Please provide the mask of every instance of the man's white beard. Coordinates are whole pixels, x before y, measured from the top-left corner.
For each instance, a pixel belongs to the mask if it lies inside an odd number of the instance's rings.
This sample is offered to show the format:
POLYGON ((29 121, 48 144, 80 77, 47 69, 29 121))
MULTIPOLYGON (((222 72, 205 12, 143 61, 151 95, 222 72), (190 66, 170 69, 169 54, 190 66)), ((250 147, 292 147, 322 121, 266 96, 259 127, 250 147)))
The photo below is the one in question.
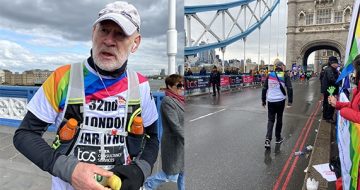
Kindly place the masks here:
POLYGON ((115 71, 115 70, 120 68, 125 62, 127 59, 128 55, 127 54, 126 58, 122 59, 120 53, 116 53, 116 57, 118 60, 119 56, 121 60, 109 61, 104 61, 106 62, 101 61, 99 57, 98 56, 97 57, 98 53, 102 50, 97 47, 97 46, 93 44, 93 58, 95 65, 101 69, 102 70, 112 72, 110 71, 115 71))

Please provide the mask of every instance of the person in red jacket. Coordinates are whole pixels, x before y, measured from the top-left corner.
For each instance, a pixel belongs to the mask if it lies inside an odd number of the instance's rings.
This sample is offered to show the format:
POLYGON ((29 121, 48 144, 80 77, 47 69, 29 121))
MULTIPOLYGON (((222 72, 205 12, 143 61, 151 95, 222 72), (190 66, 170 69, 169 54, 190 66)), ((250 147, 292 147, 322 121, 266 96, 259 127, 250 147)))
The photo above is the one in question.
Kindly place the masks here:
POLYGON ((353 89, 353 97, 351 101, 352 102, 343 102, 337 101, 336 97, 332 96, 329 96, 328 99, 329 102, 335 109, 340 111, 340 115, 346 119, 353 122, 358 123, 360 123, 360 108, 359 110, 360 102, 360 92, 359 94, 360 88, 360 83, 359 85, 360 79, 360 54, 355 57, 353 64, 355 71, 355 75, 356 75, 355 79, 355 83, 357 87, 353 89))
MULTIPOLYGON (((355 83, 357 87, 353 89, 353 97, 351 101, 352 102, 343 102, 337 101, 336 97, 332 96, 327 97, 330 105, 331 103, 331 106, 335 107, 336 110, 339 110, 341 116, 348 120, 353 122, 356 123, 360 123, 360 108, 359 110, 360 104, 360 54, 355 57, 355 58, 353 62, 355 77, 355 83)), ((360 180, 358 180, 358 188, 356 189, 360 189, 360 180)), ((359 171, 359 177, 360 175, 360 169, 359 171)))

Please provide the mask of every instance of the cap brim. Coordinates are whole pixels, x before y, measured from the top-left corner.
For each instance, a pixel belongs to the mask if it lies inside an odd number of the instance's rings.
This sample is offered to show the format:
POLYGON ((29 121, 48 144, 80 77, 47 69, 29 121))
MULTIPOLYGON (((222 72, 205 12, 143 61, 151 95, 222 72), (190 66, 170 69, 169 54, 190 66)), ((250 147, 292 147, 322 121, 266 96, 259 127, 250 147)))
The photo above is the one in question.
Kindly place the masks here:
POLYGON ((95 26, 98 23, 105 20, 111 20, 118 24, 123 30, 127 36, 129 36, 133 34, 137 29, 137 28, 129 19, 125 18, 126 17, 122 15, 117 13, 107 13, 100 17, 95 21, 93 25, 95 26))

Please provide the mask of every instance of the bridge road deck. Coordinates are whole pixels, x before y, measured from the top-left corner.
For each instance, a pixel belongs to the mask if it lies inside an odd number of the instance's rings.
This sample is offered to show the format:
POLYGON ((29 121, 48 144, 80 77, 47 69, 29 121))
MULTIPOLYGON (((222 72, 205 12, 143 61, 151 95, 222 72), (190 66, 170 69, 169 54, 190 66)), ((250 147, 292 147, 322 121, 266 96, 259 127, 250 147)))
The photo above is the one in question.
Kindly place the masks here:
POLYGON ((320 84, 318 78, 312 78, 309 83, 293 83, 294 95, 293 107, 284 109, 283 126, 282 134, 285 140, 281 146, 275 148, 275 137, 271 143, 271 152, 266 152, 264 146, 267 122, 267 110, 261 106, 261 88, 248 88, 236 93, 224 93, 219 96, 213 97, 211 95, 191 97, 187 103, 185 118, 185 153, 186 188, 194 190, 201 189, 255 189, 264 190, 272 189, 276 182, 279 181, 279 187, 282 187, 289 172, 290 167, 294 165, 294 170, 287 185, 287 189, 298 189, 302 187, 305 174, 304 169, 308 166, 309 158, 305 156, 299 157, 296 166, 293 163, 295 158, 292 151, 299 149, 294 147, 299 138, 303 137, 302 130, 311 116, 313 121, 307 137, 303 145, 313 145, 315 136, 315 128, 318 127, 321 116, 321 104, 317 113, 313 113, 320 99, 320 84), (283 168, 290 156, 290 162, 287 168, 283 168), (278 179, 282 170, 285 170, 283 178, 278 179))

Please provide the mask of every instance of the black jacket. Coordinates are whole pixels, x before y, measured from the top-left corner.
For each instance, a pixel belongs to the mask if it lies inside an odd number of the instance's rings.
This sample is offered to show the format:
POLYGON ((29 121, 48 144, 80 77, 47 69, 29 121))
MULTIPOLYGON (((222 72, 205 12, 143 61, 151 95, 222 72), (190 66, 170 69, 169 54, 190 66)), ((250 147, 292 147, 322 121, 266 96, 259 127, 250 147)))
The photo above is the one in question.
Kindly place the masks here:
POLYGON ((214 72, 211 72, 210 77, 210 82, 216 84, 220 84, 220 72, 218 71, 214 72))
POLYGON ((333 86, 336 88, 334 95, 338 93, 339 84, 336 84, 336 81, 339 75, 339 73, 336 68, 334 68, 330 66, 329 66, 324 69, 324 72, 321 83, 321 93, 327 92, 328 87, 333 86))
POLYGON ((206 74, 206 69, 201 69, 199 73, 199 75, 206 75, 207 73, 206 74))

